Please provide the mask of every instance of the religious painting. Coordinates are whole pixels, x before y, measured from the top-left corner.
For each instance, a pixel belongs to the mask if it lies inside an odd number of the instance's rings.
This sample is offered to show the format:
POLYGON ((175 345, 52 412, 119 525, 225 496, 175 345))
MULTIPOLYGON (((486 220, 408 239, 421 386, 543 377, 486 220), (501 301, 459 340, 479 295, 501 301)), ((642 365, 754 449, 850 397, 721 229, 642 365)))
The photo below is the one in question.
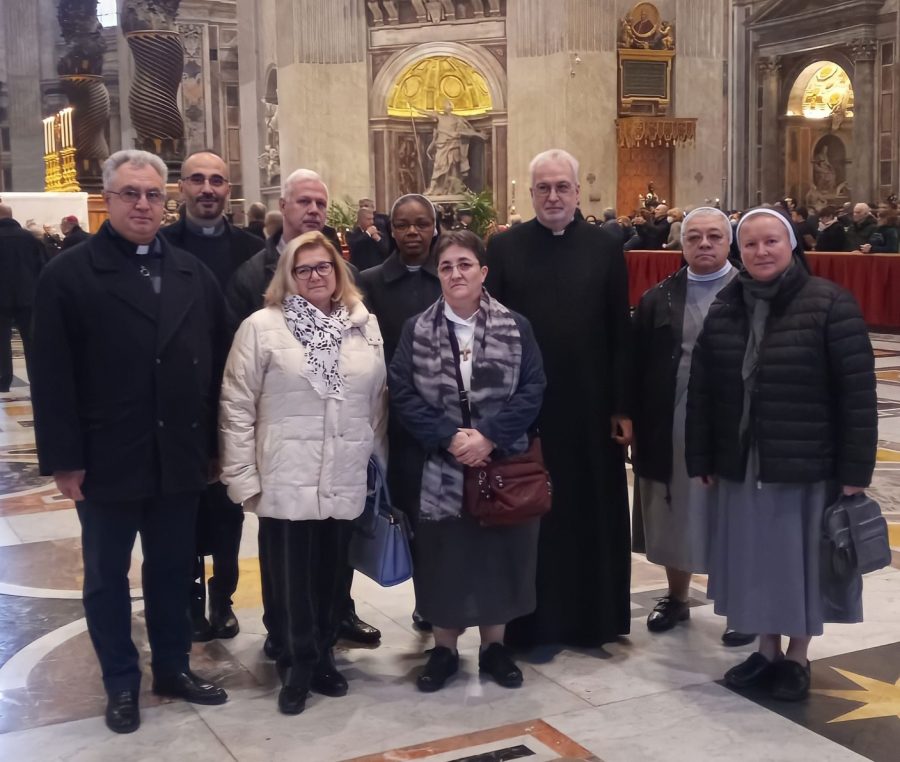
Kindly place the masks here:
POLYGON ((643 2, 635 5, 625 18, 621 20, 618 47, 628 49, 661 50, 675 50, 674 24, 663 20, 657 8, 651 3, 643 2))

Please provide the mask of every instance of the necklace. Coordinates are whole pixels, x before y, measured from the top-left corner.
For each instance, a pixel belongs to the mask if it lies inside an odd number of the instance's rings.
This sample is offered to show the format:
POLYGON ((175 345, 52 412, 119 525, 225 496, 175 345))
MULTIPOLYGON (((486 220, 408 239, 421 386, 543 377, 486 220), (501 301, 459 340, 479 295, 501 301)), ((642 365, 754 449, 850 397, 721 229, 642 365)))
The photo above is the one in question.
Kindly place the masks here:
POLYGON ((471 347, 472 339, 470 339, 465 346, 461 346, 459 353, 460 359, 464 362, 468 362, 472 355, 472 351, 471 347))

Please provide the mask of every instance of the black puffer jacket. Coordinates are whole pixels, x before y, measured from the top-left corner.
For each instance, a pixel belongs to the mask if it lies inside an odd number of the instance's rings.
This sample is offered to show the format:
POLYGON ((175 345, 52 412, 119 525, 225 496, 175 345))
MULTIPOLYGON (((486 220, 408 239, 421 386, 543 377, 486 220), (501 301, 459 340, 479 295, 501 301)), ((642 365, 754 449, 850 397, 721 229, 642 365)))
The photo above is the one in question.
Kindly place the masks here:
MULTIPOLYGON (((810 275, 796 265, 790 269, 773 303, 759 354, 756 387, 752 395, 750 424, 760 457, 758 480, 769 483, 807 483, 835 479, 840 485, 869 486, 874 468, 877 440, 876 386, 873 353, 866 326, 855 298, 835 283, 810 275)), ((749 321, 740 278, 724 288, 710 310, 694 353, 687 407, 686 441, 688 473, 692 476, 713 475, 735 481, 744 481, 748 452, 738 439, 744 397, 742 366, 749 333, 749 321)))

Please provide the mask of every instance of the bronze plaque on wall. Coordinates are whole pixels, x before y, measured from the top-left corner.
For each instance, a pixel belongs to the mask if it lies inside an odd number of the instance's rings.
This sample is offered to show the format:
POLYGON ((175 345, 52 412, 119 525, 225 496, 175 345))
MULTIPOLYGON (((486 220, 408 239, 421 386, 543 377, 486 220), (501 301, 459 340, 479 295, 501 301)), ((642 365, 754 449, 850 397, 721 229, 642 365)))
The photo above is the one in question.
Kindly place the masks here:
POLYGON ((638 99, 642 98, 668 100, 668 61, 650 61, 625 60, 621 61, 622 69, 622 99, 638 99))

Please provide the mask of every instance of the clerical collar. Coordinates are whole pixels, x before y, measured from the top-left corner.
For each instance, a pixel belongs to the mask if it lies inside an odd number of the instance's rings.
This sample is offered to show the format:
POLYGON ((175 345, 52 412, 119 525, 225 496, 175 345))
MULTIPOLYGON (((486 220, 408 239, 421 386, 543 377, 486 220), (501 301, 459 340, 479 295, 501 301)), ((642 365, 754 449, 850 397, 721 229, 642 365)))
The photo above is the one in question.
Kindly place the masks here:
POLYGON ((709 274, 696 274, 688 267, 687 276, 689 281, 700 282, 708 282, 717 280, 725 276, 731 272, 733 268, 731 262, 726 260, 726 262, 720 270, 709 274))
POLYGON ((409 272, 414 273, 419 271, 422 269, 422 265, 415 265, 417 266, 409 265, 405 265, 406 268, 409 272))
POLYGON ((225 220, 221 216, 213 225, 202 225, 195 222, 186 216, 185 221, 187 229, 192 233, 198 236, 207 237, 214 237, 221 236, 225 231, 225 220))
POLYGON ((162 257, 162 246, 158 236, 153 239, 149 244, 137 244, 125 238, 115 230, 108 219, 104 224, 108 231, 117 248, 126 254, 143 256, 151 254, 157 257, 162 257))
POLYGON ((460 317, 445 300, 444 305, 444 316, 451 321, 460 325, 471 327, 477 322, 478 309, 468 318, 460 317))

